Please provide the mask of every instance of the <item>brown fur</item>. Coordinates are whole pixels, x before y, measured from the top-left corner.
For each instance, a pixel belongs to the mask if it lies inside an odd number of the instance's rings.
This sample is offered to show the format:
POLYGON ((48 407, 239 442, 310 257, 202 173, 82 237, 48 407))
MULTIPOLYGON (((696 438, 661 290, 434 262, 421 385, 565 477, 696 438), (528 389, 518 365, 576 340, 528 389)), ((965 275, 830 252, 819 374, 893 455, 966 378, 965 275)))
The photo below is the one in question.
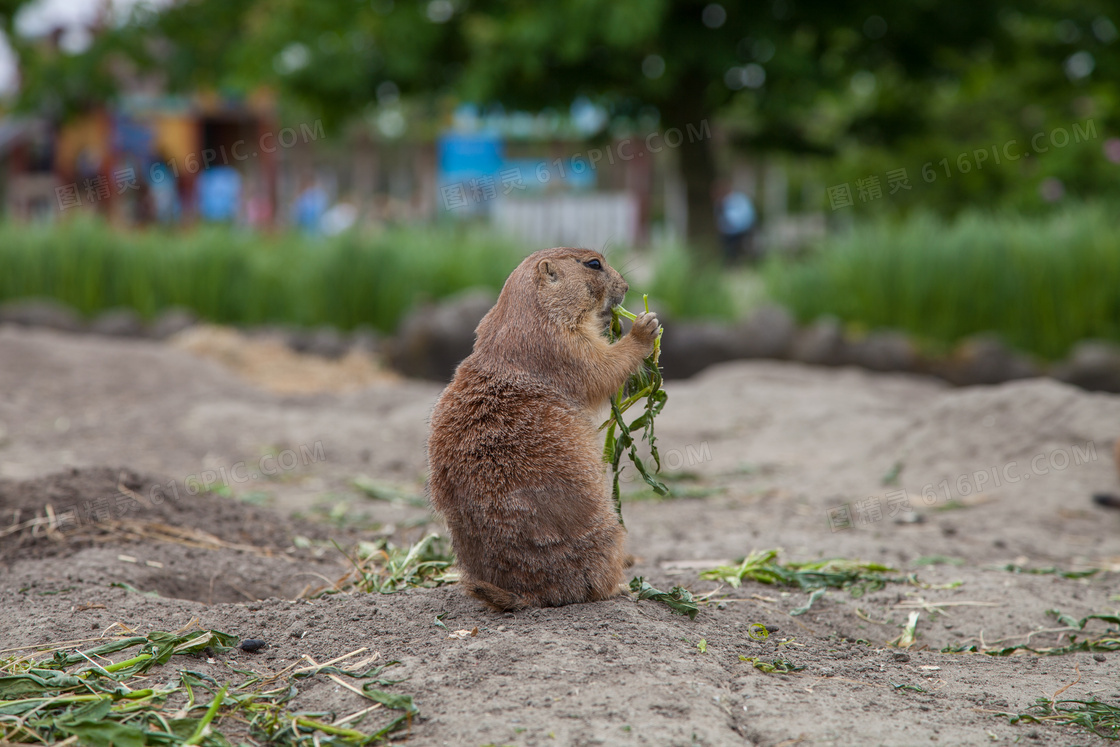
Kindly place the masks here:
POLYGON ((624 551, 624 534, 610 502, 597 422, 609 398, 650 354, 659 325, 654 314, 642 314, 625 337, 611 345, 603 335, 613 305, 621 301, 629 286, 597 251, 557 248, 533 253, 508 278, 496 304, 478 325, 473 353, 462 362, 434 408, 428 445, 431 505, 445 519, 459 563, 464 590, 497 611, 535 606, 554 606, 605 599, 617 594, 628 557, 624 551), (588 268, 583 262, 599 259, 601 270, 588 268))
POLYGON ((1120 473, 1120 438, 1118 438, 1114 446, 1114 456, 1116 467, 1119 475, 1120 473))

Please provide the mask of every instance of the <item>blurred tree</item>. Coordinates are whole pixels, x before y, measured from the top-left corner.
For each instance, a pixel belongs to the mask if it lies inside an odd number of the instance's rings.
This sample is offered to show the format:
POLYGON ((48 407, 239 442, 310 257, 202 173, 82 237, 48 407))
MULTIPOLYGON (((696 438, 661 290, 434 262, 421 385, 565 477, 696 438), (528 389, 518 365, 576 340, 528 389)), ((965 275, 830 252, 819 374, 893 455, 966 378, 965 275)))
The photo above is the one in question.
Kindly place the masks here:
MULTIPOLYGON (((170 89, 217 88, 241 92, 263 83, 336 124, 400 97, 454 97, 518 109, 566 108, 578 96, 588 97, 618 119, 655 107, 662 127, 727 132, 731 145, 757 153, 787 152, 853 160, 869 150, 914 151, 936 144, 939 159, 963 144, 1007 135, 1039 109, 1049 117, 1094 113, 1101 128, 1117 122, 1115 84, 1120 58, 1111 0, 1021 0, 1012 7, 1004 0, 971 0, 967 3, 914 0, 888 5, 868 0, 767 0, 755 3, 697 0, 471 0, 376 0, 320 2, 305 0, 183 0, 156 13, 140 5, 127 25, 109 30, 83 56, 50 55, 28 43, 17 46, 25 71, 24 102, 35 107, 57 98, 68 108, 105 94, 123 61, 163 75, 170 89)), ((686 185, 690 240, 710 244, 716 231, 710 189, 721 168, 713 139, 684 138, 677 153, 686 185)), ((7 27, 23 0, 0 0, 0 14, 7 27)), ((983 188, 1006 189, 1013 178, 984 175, 983 188)))
POLYGON ((31 0, 0 0, 0 28, 9 36, 14 36, 14 29, 15 17, 21 8, 29 3, 31 0))
MULTIPOLYGON (((535 4, 520 0, 477 0, 463 10, 459 33, 467 47, 458 89, 469 98, 528 108, 563 105, 579 94, 607 104, 618 114, 643 104, 657 107, 663 126, 682 129, 718 119, 736 147, 759 153, 813 153, 832 157, 856 147, 900 150, 915 142, 944 142, 946 126, 963 141, 994 129, 986 119, 999 110, 1000 121, 1015 120, 1024 105, 1069 111, 1071 99, 1085 95, 1088 81, 1071 77, 1071 65, 1091 66, 1093 60, 1112 74, 1096 76, 1099 101, 1113 101, 1117 54, 1110 12, 1116 13, 1115 3, 1106 1, 1024 0, 1012 8, 1003 0, 971 0, 967 3, 918 0, 893 4, 855 0, 772 0, 754 3, 701 0, 581 0, 535 4)), ((709 242, 715 231, 710 189, 718 170, 713 141, 684 139, 678 153, 687 191, 690 240, 709 242)))

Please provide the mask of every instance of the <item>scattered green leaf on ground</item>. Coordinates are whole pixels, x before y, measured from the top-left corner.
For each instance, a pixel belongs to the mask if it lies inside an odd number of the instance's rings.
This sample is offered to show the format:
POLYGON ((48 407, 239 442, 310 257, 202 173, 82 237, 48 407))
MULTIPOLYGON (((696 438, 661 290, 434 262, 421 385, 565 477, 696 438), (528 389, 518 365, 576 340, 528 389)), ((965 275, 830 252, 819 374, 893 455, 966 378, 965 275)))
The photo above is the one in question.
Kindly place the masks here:
POLYGON ((364 475, 360 475, 352 480, 352 485, 370 499, 388 502, 398 505, 407 505, 419 508, 427 508, 428 504, 427 500, 418 493, 405 490, 391 483, 377 480, 364 475))
POLYGON ((732 566, 722 566, 701 573, 700 578, 722 582, 738 588, 744 579, 751 579, 766 584, 792 586, 808 591, 824 588, 834 588, 847 589, 855 596, 882 588, 887 582, 904 582, 906 578, 891 578, 881 574, 896 570, 881 564, 845 559, 830 559, 806 562, 779 563, 776 559, 781 551, 776 549, 755 551, 732 566))
POLYGON ((905 465, 902 460, 897 460, 892 466, 881 478, 881 484, 885 486, 891 486, 897 484, 905 465))
MULTIPOLYGON (((1070 635, 1070 643, 1064 646, 1044 647, 1033 647, 1028 644, 1024 644, 998 648, 991 647, 983 648, 975 644, 964 646, 949 646, 941 650, 944 653, 981 653, 992 656, 1009 656, 1022 651, 1042 655, 1062 655, 1072 653, 1100 653, 1120 651, 1120 627, 1115 628, 1109 627, 1103 633, 1078 640, 1078 636, 1074 634, 1070 635)), ((1108 614, 1092 614, 1078 619, 1051 608, 1046 612, 1071 631, 1082 631, 1090 620, 1097 620, 1113 625, 1120 626, 1120 616, 1108 614)))
POLYGON ((1102 738, 1113 740, 1120 740, 1120 707, 1094 700, 1055 700, 1041 696, 1025 713, 1001 713, 997 715, 1008 717, 1011 724, 1028 723, 1075 726, 1085 729, 1102 738))
POLYGON ((810 610, 815 602, 826 592, 826 589, 822 587, 811 592, 805 605, 791 610, 789 614, 792 616, 799 616, 804 614, 810 610))
POLYGON ((1046 575, 1055 575, 1069 579, 1076 579, 1090 577, 1100 572, 1101 568, 1095 568, 1078 571, 1064 571, 1055 567, 1027 568, 1014 564, 1006 564, 995 569, 1019 574, 1046 575))
POLYGON ((748 636, 754 640, 765 640, 769 638, 769 629, 764 625, 760 623, 753 623, 748 628, 748 636))
POLYGON ((965 559, 961 558, 942 555, 921 556, 913 561, 911 565, 918 566, 951 565, 956 566, 960 566, 966 563, 965 559))
POLYGON ((140 594, 149 597, 158 598, 161 596, 158 592, 152 591, 143 591, 131 585, 124 582, 112 582, 108 585, 113 588, 120 588, 132 593, 140 594))
POLYGON ((370 543, 362 542, 349 554, 336 544, 336 548, 346 556, 353 566, 352 571, 335 583, 333 587, 317 592, 321 594, 354 591, 377 593, 393 593, 408 588, 424 587, 429 588, 455 583, 459 577, 452 569, 454 558, 445 539, 435 534, 430 534, 409 547, 399 547, 386 540, 370 543))
POLYGON ((84 651, 58 649, 48 657, 20 656, 0 662, 0 743, 52 743, 70 740, 82 744, 140 747, 151 745, 229 747, 229 736, 294 747, 367 744, 388 739, 388 735, 409 725, 418 712, 410 696, 373 689, 396 684, 380 678, 381 671, 395 662, 362 672, 335 666, 307 667, 278 676, 237 669, 233 670, 249 678, 239 683, 220 683, 208 675, 183 668, 153 687, 146 673, 178 656, 218 656, 237 645, 239 638, 213 629, 180 634, 155 631, 147 635, 115 639, 84 651), (355 690, 374 704, 353 716, 337 719, 334 714, 290 712, 286 705, 297 693, 294 680, 318 676, 347 677, 365 681, 355 690), (377 709, 400 711, 384 723, 358 728, 377 709), (125 651, 127 657, 115 662, 107 657, 125 651))
POLYGON ((910 612, 907 623, 903 628, 902 634, 897 638, 887 644, 901 648, 908 648, 914 644, 917 635, 916 630, 920 612, 915 610, 910 612))
POLYGON ((764 661, 757 657, 748 657, 740 655, 739 657, 741 661, 750 662, 757 669, 765 673, 789 673, 803 670, 807 667, 803 665, 797 665, 785 659, 776 659, 769 662, 764 661))
POLYGON ((631 592, 637 594, 638 601, 648 599, 666 604, 673 611, 679 614, 685 615, 694 620, 700 609, 689 591, 679 586, 675 586, 667 593, 653 587, 641 577, 635 577, 629 584, 631 592))

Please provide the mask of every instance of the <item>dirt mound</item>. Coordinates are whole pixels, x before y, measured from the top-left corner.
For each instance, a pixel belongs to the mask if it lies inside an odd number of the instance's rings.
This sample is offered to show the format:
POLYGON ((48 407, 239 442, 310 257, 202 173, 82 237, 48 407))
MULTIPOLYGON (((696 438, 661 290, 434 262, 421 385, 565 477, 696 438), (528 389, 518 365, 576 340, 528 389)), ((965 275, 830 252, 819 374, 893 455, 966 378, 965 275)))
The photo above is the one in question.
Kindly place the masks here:
MULTIPOLYGON (((281 552, 290 547, 296 530, 291 522, 270 511, 243 504, 172 481, 162 484, 155 478, 124 468, 101 467, 71 470, 27 481, 0 481, 0 523, 7 527, 26 526, 9 535, 0 551, 0 561, 18 556, 24 559, 68 553, 97 542, 99 537, 112 536, 119 527, 166 527, 166 531, 178 529, 185 537, 193 533, 199 540, 265 551, 281 552)), ((311 526, 302 529, 321 535, 319 528, 311 526)))
POLYGON ((993 489, 997 478, 1002 482, 1033 473, 1030 460, 1035 460, 1036 478, 1086 462, 1109 463, 1120 428, 1120 399, 1106 394, 1089 394, 1068 385, 1046 379, 1034 379, 992 387, 978 387, 947 391, 929 406, 918 411, 915 420, 899 440, 896 449, 911 477, 928 479, 987 470, 990 476, 981 489, 993 489))
POLYGON ((102 467, 67 471, 27 481, 0 481, 0 567, 6 565, 12 579, 24 574, 33 588, 43 575, 120 584, 157 595, 206 602, 254 600, 271 596, 294 597, 309 584, 320 587, 325 582, 314 577, 315 572, 332 580, 343 573, 337 557, 295 547, 293 539, 324 540, 323 528, 313 524, 299 526, 273 512, 172 482, 165 483, 127 469, 102 467))
POLYGON ((254 339, 232 328, 200 324, 171 337, 170 344, 199 356, 212 359, 224 365, 246 380, 269 391, 281 394, 300 394, 329 391, 334 392, 354 391, 378 383, 391 383, 399 380, 398 375, 388 371, 369 355, 357 350, 351 350, 338 360, 328 360, 319 356, 301 354, 293 351, 280 339, 254 339))

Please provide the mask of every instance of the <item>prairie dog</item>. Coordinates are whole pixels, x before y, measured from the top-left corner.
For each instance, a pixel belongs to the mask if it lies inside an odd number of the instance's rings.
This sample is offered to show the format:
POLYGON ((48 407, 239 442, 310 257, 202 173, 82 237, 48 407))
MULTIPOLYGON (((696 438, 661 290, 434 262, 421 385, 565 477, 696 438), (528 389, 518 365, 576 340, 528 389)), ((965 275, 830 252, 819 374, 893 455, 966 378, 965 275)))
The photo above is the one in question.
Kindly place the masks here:
POLYGON ((617 594, 627 560, 623 534, 610 499, 597 419, 606 403, 651 352, 660 325, 654 313, 639 315, 626 335, 612 345, 604 335, 611 318, 611 307, 621 302, 629 286, 600 253, 586 249, 554 248, 530 254, 509 276, 496 303, 478 325, 473 353, 462 362, 434 408, 428 445, 430 501, 449 529, 465 590, 494 610, 513 610, 533 606, 555 606, 606 599, 617 594))

